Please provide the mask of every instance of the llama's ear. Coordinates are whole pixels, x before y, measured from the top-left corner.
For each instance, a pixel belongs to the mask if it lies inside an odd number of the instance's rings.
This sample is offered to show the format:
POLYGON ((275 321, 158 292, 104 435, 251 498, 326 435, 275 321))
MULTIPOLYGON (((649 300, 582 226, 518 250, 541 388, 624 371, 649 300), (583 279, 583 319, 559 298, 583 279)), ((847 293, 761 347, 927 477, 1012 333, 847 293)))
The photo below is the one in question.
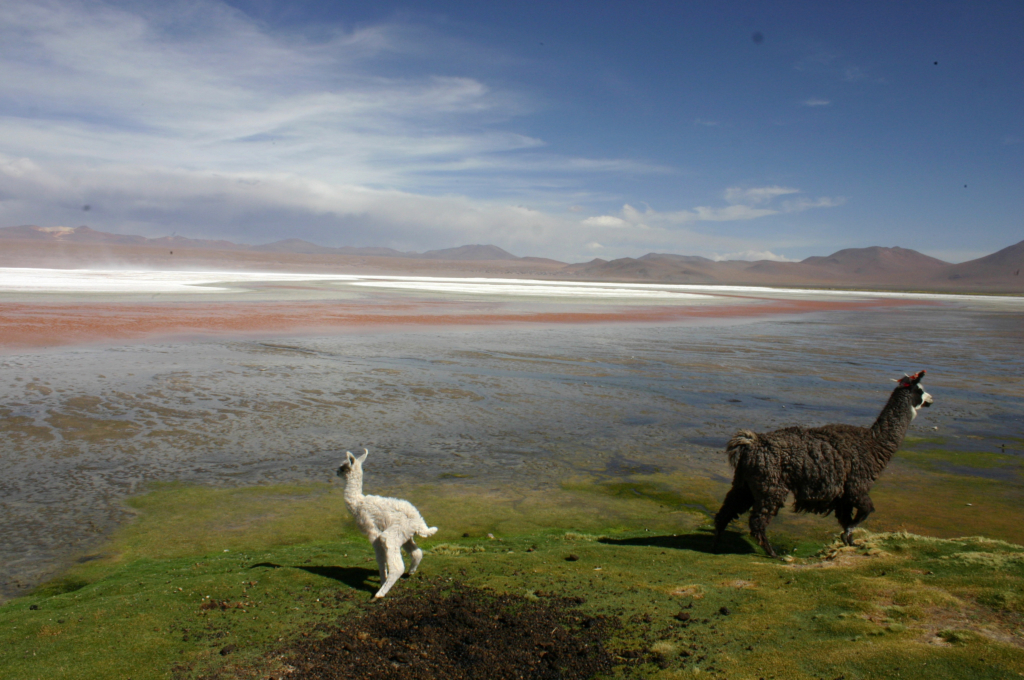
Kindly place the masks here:
POLYGON ((356 460, 355 456, 350 452, 346 450, 346 458, 349 464, 349 465, 353 464, 356 460))
POLYGON ((364 454, 357 459, 360 464, 367 458, 368 454, 368 449, 364 448, 364 454))
POLYGON ((897 381, 900 387, 907 387, 916 386, 922 379, 926 372, 923 368, 922 370, 912 376, 906 375, 897 381))

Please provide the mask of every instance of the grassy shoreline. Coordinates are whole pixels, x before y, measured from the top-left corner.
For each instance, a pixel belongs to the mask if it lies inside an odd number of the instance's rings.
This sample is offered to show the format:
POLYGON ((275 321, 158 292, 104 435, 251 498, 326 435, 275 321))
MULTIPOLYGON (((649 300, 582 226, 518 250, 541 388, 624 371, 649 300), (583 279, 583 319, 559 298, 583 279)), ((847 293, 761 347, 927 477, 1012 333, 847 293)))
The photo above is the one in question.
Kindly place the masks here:
MULTIPOLYGON (((838 548, 833 520, 782 513, 772 535, 786 560, 769 560, 739 532, 731 532, 722 554, 712 554, 705 508, 716 506, 720 483, 653 475, 619 482, 568 479, 559 489, 492 489, 461 482, 388 490, 415 501, 440 534, 424 542, 427 552, 420 574, 397 585, 393 596, 413 596, 427 588, 468 586, 536 598, 547 594, 584 595, 586 613, 616 617, 623 624, 608 645, 615 658, 641 659, 613 670, 613 677, 845 678, 1013 678, 1024 674, 1024 546, 989 538, 932 538, 903 532, 859 533, 857 548, 838 548), (691 616, 684 624, 675 616, 684 611, 691 616)), ((283 671, 281 656, 295 641, 356 617, 369 606, 378 580, 370 546, 353 528, 336 485, 306 485, 212 488, 171 484, 157 486, 129 503, 138 515, 101 552, 30 594, 0 605, 0 676, 16 678, 264 678, 283 671)), ((938 473, 943 498, 926 503, 929 490, 897 494, 916 471, 912 455, 880 484, 876 499, 889 519, 913 505, 910 525, 928 528, 956 520, 956 511, 928 519, 939 507, 953 508, 962 496, 992 492, 938 473)), ((1011 516, 997 534, 1014 533, 1011 516)))

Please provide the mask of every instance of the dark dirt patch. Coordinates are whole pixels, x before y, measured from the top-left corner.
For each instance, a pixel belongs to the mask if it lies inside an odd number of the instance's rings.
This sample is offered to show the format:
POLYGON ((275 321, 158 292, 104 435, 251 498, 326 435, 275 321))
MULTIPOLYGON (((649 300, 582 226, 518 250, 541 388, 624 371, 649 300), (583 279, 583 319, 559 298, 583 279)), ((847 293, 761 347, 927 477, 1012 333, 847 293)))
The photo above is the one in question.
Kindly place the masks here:
POLYGON ((446 680, 585 679, 612 668, 612 658, 602 645, 610 630, 619 625, 617 620, 586 615, 578 609, 578 598, 551 597, 535 600, 508 594, 496 594, 462 586, 446 591, 437 587, 371 604, 364 613, 334 629, 323 639, 304 641, 284 652, 287 663, 296 668, 290 680, 374 679, 423 680, 441 678, 446 680))

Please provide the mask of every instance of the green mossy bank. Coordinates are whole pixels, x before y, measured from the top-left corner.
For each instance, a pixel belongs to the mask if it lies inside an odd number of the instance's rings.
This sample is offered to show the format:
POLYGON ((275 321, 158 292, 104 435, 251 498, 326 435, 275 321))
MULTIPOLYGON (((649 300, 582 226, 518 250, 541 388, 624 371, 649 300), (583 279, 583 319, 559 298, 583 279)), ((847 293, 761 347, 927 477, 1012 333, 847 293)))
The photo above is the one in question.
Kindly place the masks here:
MULTIPOLYGON (((616 668, 613 676, 673 678, 1018 678, 1024 676, 1024 546, 991 538, 931 538, 900 531, 857 534, 857 548, 837 548, 834 520, 781 514, 772 539, 789 554, 784 560, 769 560, 738 531, 729 534, 721 555, 712 553, 707 511, 716 509, 724 488, 721 483, 654 475, 625 481, 569 480, 558 489, 489 488, 466 480, 446 480, 438 485, 387 490, 414 501, 440 533, 422 543, 427 551, 419 576, 398 583, 394 595, 463 584, 535 598, 550 594, 583 595, 585 612, 616 617, 622 624, 609 644, 612 654, 634 662, 616 668)), ((32 594, 0 605, 0 678, 261 678, 287 676, 281 654, 291 643, 365 611, 378 580, 371 550, 349 521, 338 486, 320 485, 219 489, 166 484, 130 501, 138 516, 102 550, 32 594)), ((882 480, 875 498, 885 520, 868 523, 875 530, 904 528, 953 537, 957 528, 1016 540, 1020 517, 1016 485, 982 488, 989 481, 928 470, 928 486, 900 487, 919 478, 923 464, 942 463, 941 456, 911 453, 882 480), (984 532, 985 520, 956 511, 977 494, 999 505, 993 532, 984 532)), ((993 458, 971 464, 1001 466, 1016 462, 993 458)))

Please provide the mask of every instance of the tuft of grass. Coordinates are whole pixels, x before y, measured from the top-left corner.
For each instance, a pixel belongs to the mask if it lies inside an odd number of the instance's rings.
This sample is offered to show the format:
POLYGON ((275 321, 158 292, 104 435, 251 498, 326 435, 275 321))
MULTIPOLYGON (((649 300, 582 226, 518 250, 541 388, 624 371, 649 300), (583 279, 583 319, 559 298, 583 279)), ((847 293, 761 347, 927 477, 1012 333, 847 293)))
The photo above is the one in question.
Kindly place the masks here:
POLYGON ((650 645, 650 652, 663 658, 672 656, 678 654, 679 650, 679 646, 675 643, 667 640, 661 640, 650 645))
POLYGON ((1015 553, 1005 554, 1004 553, 980 552, 962 552, 944 556, 943 559, 959 561, 964 564, 993 569, 1005 570, 1024 567, 1024 553, 1015 553))
POLYGON ((75 592, 89 585, 88 581, 78 578, 69 578, 65 577, 52 580, 34 589, 31 594, 44 597, 50 597, 75 592))
POLYGON ((1016 589, 1012 590, 1006 589, 1001 590, 995 589, 986 589, 979 593, 977 600, 979 603, 996 610, 1004 610, 1009 611, 1024 612, 1024 596, 1021 591, 1016 589))
POLYGON ((939 632, 937 636, 949 644, 966 644, 978 640, 978 636, 974 632, 967 630, 946 629, 939 632))
POLYGON ((475 545, 471 546, 465 545, 458 545, 447 543, 436 545, 431 549, 431 554, 440 555, 462 555, 483 552, 485 552, 485 548, 480 545, 475 545))

